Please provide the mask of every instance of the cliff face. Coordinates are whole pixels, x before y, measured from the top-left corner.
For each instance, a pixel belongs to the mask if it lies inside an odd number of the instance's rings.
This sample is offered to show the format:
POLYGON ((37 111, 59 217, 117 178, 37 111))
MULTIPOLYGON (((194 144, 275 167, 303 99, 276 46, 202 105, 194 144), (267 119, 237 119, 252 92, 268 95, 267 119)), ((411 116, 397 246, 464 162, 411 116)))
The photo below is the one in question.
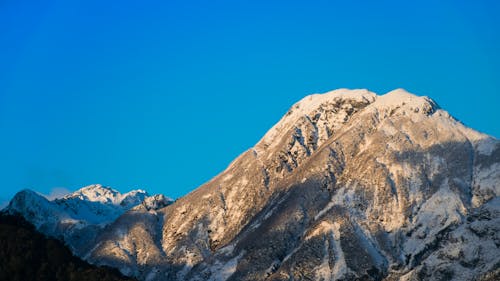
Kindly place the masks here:
POLYGON ((132 208, 110 224, 96 236, 94 246, 81 255, 92 262, 117 267, 124 273, 146 280, 364 280, 433 280, 497 278, 500 262, 499 247, 500 141, 463 126, 428 97, 418 97, 403 90, 396 90, 381 96, 365 90, 340 90, 309 96, 300 101, 252 148, 241 155, 223 172, 207 183, 167 207, 150 210, 143 205, 132 208))

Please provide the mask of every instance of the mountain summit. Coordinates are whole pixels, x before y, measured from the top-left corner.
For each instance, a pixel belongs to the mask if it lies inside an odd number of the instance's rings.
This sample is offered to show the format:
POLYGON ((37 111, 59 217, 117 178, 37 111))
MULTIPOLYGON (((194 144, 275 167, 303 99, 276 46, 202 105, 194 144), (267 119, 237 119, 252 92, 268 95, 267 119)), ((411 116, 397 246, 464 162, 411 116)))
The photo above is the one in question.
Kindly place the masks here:
MULTIPOLYGON (((340 89, 323 94, 310 95, 295 104, 275 126, 253 147, 234 160, 227 169, 202 186, 168 206, 151 209, 140 205, 126 211, 94 236, 92 247, 73 246, 78 254, 90 262, 119 268, 122 273, 146 280, 472 280, 498 280, 500 260, 500 141, 466 127, 441 108, 430 98, 417 96, 400 89, 379 96, 367 90, 340 89)), ((66 240, 70 245, 77 240, 66 240)), ((21 212, 29 220, 29 214, 21 212)))

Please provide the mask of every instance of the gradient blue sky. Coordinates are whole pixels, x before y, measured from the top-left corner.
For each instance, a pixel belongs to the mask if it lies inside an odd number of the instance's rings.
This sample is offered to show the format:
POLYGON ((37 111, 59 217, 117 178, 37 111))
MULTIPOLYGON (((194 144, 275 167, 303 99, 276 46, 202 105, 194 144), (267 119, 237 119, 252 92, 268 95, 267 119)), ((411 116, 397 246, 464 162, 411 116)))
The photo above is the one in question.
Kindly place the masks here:
POLYGON ((232 159, 258 141, 292 104, 307 94, 339 88, 367 88, 380 94, 401 87, 417 94, 430 96, 465 124, 499 138, 500 71, 500 1, 128 1, 34 1, 2 0, 0 4, 0 201, 10 199, 19 189, 30 188, 46 194, 57 187, 73 190, 92 183, 109 185, 121 191, 142 187, 152 193, 162 193, 175 198, 184 195, 223 170, 232 159))

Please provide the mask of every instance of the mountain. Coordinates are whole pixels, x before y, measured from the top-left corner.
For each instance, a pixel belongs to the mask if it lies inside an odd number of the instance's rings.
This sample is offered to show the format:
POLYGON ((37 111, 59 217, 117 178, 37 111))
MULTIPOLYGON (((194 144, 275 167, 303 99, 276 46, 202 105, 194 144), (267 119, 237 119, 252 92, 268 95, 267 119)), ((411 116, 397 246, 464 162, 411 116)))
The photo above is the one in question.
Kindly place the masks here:
POLYGON ((141 206, 145 208, 163 208, 174 201, 162 195, 149 196, 144 190, 136 190, 123 194, 111 188, 97 184, 85 187, 61 198, 50 201, 43 196, 31 190, 23 190, 16 194, 5 209, 7 213, 15 215, 20 214, 40 231, 47 235, 58 238, 67 243, 75 254, 80 255, 91 248, 95 238, 105 227, 132 208, 141 206))
POLYGON ((82 280, 91 281, 91 280, 108 281, 134 280, 134 279, 123 276, 117 270, 106 267, 99 267, 93 266, 72 255, 71 251, 58 240, 48 238, 35 230, 34 226, 25 221, 22 217, 4 214, 0 214, 0 280, 21 281, 25 281, 34 280, 41 281, 45 280, 50 281, 71 281, 82 280))
MULTIPOLYGON (((146 280, 500 280, 500 141, 466 127, 427 97, 420 97, 399 89, 380 96, 366 90, 340 89, 323 94, 310 95, 295 104, 283 117, 257 144, 234 160, 227 169, 202 186, 168 206, 152 209, 139 205, 125 212, 96 234, 90 247, 73 246, 79 255, 92 263, 119 268, 122 273, 146 280)), ((70 245, 77 241, 65 239, 70 245)))

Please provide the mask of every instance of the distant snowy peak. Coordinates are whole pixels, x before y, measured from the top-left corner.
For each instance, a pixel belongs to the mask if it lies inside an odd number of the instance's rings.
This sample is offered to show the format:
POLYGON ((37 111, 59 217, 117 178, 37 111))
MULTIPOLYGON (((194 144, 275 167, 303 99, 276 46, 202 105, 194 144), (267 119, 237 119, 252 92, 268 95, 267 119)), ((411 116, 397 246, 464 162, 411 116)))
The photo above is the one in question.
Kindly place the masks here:
POLYGON ((99 184, 87 186, 63 197, 49 201, 42 195, 30 190, 24 190, 16 194, 5 210, 10 213, 17 213, 21 214, 38 228, 42 228, 44 233, 55 236, 59 234, 66 234, 61 230, 75 227, 78 229, 92 225, 101 227, 114 221, 125 212, 135 207, 144 205, 147 210, 160 208, 168 205, 174 201, 162 195, 149 196, 147 192, 143 190, 135 190, 122 194, 116 190, 99 184))
POLYGON ((11 200, 5 210, 12 211, 27 210, 28 215, 29 214, 33 213, 33 216, 37 212, 41 210, 45 213, 47 209, 48 210, 52 208, 52 203, 43 196, 33 191, 28 189, 24 189, 17 193, 11 200))
POLYGON ((120 206, 124 208, 130 208, 136 205, 141 203, 149 194, 145 191, 140 189, 138 190, 134 190, 124 194, 122 194, 116 190, 109 187, 103 186, 98 184, 87 186, 71 194, 64 196, 61 200, 67 200, 76 199, 93 202, 98 202, 103 204, 120 206))
POLYGON ((54 204, 43 196, 33 191, 28 189, 24 189, 19 192, 12 198, 7 207, 3 210, 11 214, 21 213, 26 219, 38 227, 42 224, 48 222, 56 222, 58 219, 63 217, 63 212, 53 205, 54 204))
POLYGON ((140 206, 144 207, 145 209, 149 211, 154 210, 158 210, 171 204, 175 201, 174 200, 161 194, 157 194, 152 196, 146 197, 139 207, 140 206))
POLYGON ((63 197, 62 200, 77 198, 83 200, 94 202, 98 202, 106 204, 118 204, 119 199, 121 198, 121 194, 117 191, 109 187, 103 186, 99 184, 91 185, 82 188, 74 192, 63 197))
POLYGON ((33 191, 28 189, 25 189, 18 192, 9 203, 8 207, 13 208, 24 207, 22 206, 29 205, 38 204, 39 202, 43 202, 48 204, 49 202, 46 198, 39 194, 33 191))

